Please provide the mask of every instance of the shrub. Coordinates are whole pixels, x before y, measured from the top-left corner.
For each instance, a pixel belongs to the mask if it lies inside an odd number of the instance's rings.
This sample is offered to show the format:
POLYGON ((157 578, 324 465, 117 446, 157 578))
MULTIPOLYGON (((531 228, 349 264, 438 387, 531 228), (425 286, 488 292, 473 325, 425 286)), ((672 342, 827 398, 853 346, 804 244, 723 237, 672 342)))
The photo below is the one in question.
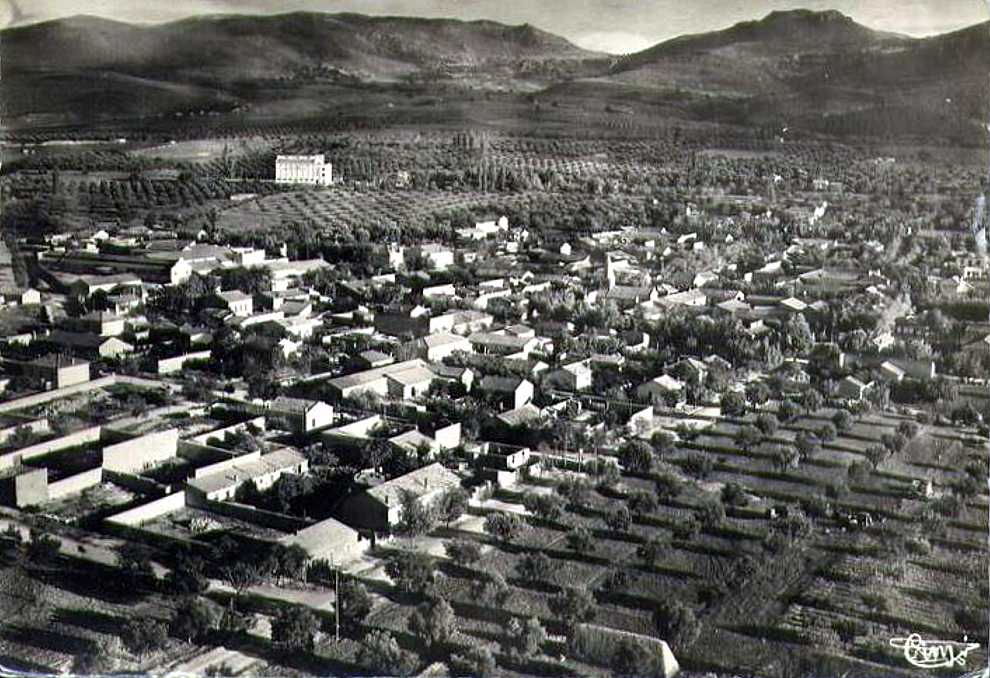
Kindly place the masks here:
POLYGON ((688 474, 698 479, 705 479, 710 476, 714 468, 714 463, 710 457, 700 454, 693 454, 684 460, 683 467, 688 474))
POLYGON ((525 527, 525 525, 519 516, 514 514, 499 512, 489 513, 486 519, 483 528, 485 532, 503 543, 510 543, 525 527))
POLYGON ((463 566, 468 566, 478 561, 481 556, 481 547, 475 541, 459 539, 446 542, 445 547, 446 554, 457 564, 463 566))
POLYGON ((632 522, 632 517, 628 508, 624 506, 619 506, 606 514, 605 521, 610 529, 617 532, 625 532, 629 530, 632 522))
POLYGON ((360 665, 366 667, 379 674, 397 676, 409 676, 416 672, 417 662, 415 656, 411 653, 402 649, 392 635, 385 631, 376 630, 371 632, 364 640, 357 656, 357 660, 360 665))
POLYGON ((295 605, 288 607, 282 607, 272 619, 271 624, 271 640, 277 647, 286 652, 311 651, 313 647, 315 637, 320 627, 320 622, 309 608, 299 605, 295 605))
POLYGON ((580 554, 585 554, 593 552, 596 546, 595 541, 590 531, 584 527, 577 527, 571 529, 567 536, 567 540, 568 548, 580 554))
POLYGON ((486 678, 495 674, 497 667, 494 656, 488 648, 478 645, 474 645, 462 652, 451 657, 451 665, 457 675, 474 676, 478 678, 486 678))
POLYGON ((541 552, 531 552, 526 554, 517 566, 517 573, 524 580, 532 583, 552 581, 555 575, 555 568, 551 559, 545 554, 541 552))
POLYGON ((679 601, 659 603, 654 611, 653 619, 660 636, 666 640, 673 648, 680 648, 691 644, 698 636, 700 632, 700 624, 695 614, 694 610, 679 601))
POLYGON ((121 640, 126 648, 135 655, 140 655, 163 648, 167 641, 168 631, 166 624, 154 619, 147 619, 133 618, 126 623, 121 634, 121 640))
POLYGON ((597 612, 597 604, 591 593, 583 589, 568 588, 550 599, 549 604, 551 610, 568 628, 572 628, 579 623, 592 620, 597 612))

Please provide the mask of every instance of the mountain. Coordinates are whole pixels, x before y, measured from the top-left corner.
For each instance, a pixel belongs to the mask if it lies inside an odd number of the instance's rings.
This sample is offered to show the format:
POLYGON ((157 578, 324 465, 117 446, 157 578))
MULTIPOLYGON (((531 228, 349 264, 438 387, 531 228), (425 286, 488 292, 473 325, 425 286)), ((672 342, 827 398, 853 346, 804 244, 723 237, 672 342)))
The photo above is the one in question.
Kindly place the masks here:
POLYGON ((772 122, 833 133, 851 132, 924 134, 949 132, 984 139, 980 129, 987 116, 987 79, 990 68, 990 22, 924 39, 871 30, 837 11, 775 11, 758 21, 744 22, 721 31, 675 38, 617 61, 597 82, 612 85, 613 96, 621 97, 624 88, 641 97, 644 90, 679 96, 692 115, 748 124, 772 122))
POLYGON ((74 107, 106 101, 108 113, 145 115, 161 109, 171 96, 175 109, 194 107, 228 107, 238 104, 238 86, 275 81, 309 82, 320 78, 348 82, 395 82, 413 80, 482 77, 509 88, 536 88, 559 69, 603 56, 581 49, 561 38, 528 25, 510 26, 488 21, 464 21, 299 12, 273 16, 204 16, 160 25, 137 26, 86 16, 75 17, 0 31, 0 57, 5 75, 0 85, 6 118, 30 115, 67 114, 82 118, 87 114, 74 107))
POLYGON ((355 14, 292 13, 274 16, 206 16, 155 26, 137 26, 83 16, 0 31, 0 111, 7 126, 30 127, 166 116, 246 114, 264 122, 342 114, 359 119, 403 105, 402 113, 383 113, 392 120, 439 121, 445 113, 458 120, 475 120, 480 111, 528 126, 554 109, 560 113, 673 117, 832 134, 936 136, 982 144, 987 116, 987 76, 990 71, 990 23, 924 39, 873 30, 836 11, 780 10, 720 31, 674 38, 638 53, 619 58, 583 50, 564 39, 528 25, 510 26, 494 22, 366 16, 355 14), (507 108, 477 106, 477 90, 525 93, 507 108))

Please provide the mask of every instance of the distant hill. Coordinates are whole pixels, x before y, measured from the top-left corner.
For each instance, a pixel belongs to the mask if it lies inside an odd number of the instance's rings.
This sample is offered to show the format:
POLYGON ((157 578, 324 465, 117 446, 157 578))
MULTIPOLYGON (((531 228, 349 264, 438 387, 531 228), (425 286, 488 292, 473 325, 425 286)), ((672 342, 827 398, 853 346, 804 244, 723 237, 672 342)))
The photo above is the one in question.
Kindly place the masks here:
POLYGON ((73 107, 78 103, 88 110, 100 101, 99 86, 105 87, 109 114, 140 115, 171 110, 166 104, 170 94, 173 109, 234 105, 240 86, 269 81, 301 81, 324 77, 349 82, 394 82, 412 79, 493 77, 499 86, 534 89, 557 75, 556 67, 569 67, 603 56, 580 49, 564 39, 528 25, 510 26, 488 21, 464 21, 299 12, 274 16, 204 16, 161 25, 137 26, 86 16, 80 16, 0 31, 0 55, 3 65, 2 97, 5 117, 64 115, 85 119, 91 112, 73 107))
POLYGON ((731 123, 801 128, 832 134, 937 136, 983 141, 990 66, 990 22, 959 31, 923 39, 872 30, 835 11, 781 11, 719 31, 679 37, 622 58, 586 51, 562 38, 527 25, 509 26, 494 22, 362 16, 357 14, 294 13, 275 16, 206 16, 155 26, 136 26, 83 16, 0 31, 0 58, 3 64, 0 99, 5 124, 24 127, 199 111, 221 113, 250 109, 267 119, 327 113, 336 100, 317 86, 386 88, 413 81, 426 89, 434 86, 519 92, 545 99, 569 97, 596 110, 609 109, 628 115, 657 113, 731 123))
POLYGON ((784 124, 809 126, 829 133, 906 134, 979 134, 987 116, 988 80, 990 73, 990 22, 955 32, 921 39, 872 30, 835 11, 794 10, 771 13, 761 20, 744 22, 718 32, 678 37, 617 61, 602 79, 641 93, 643 89, 682 93, 685 99, 695 99, 698 115, 745 123, 776 121, 784 124))

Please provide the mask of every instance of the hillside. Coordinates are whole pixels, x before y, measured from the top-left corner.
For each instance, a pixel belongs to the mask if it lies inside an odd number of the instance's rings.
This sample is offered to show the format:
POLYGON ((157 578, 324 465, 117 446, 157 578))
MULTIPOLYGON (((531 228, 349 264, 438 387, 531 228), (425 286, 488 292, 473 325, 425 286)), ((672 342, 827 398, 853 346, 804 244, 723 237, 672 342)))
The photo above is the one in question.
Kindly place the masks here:
POLYGON ((442 94, 445 107, 473 99, 459 94, 469 90, 514 92, 553 102, 568 99, 572 110, 620 110, 627 114, 674 116, 739 124, 780 126, 832 134, 944 136, 980 144, 987 115, 987 75, 990 70, 990 22, 925 40, 872 30, 835 11, 781 10, 716 32, 682 36, 620 59, 582 50, 564 39, 528 25, 510 26, 493 22, 362 16, 357 14, 294 13, 274 16, 206 16, 155 26, 136 26, 83 16, 0 31, 0 57, 5 68, 0 93, 4 123, 15 128, 160 116, 250 114, 264 121, 337 114, 346 101, 353 107, 380 96, 379 105, 393 106, 383 93, 414 84, 419 95, 442 94))
POLYGON ((698 115, 751 123, 775 122, 837 133, 847 132, 925 134, 934 132, 963 135, 978 133, 987 114, 987 77, 990 70, 990 22, 951 33, 920 39, 872 30, 835 11, 819 12, 797 10, 771 13, 761 20, 741 23, 720 32, 678 37, 618 61, 603 79, 634 92, 650 89, 696 101, 693 109, 698 115))
POLYGON ((273 16, 205 16, 155 26, 135 26, 83 15, 0 32, 0 55, 4 68, 2 87, 5 117, 65 115, 85 120, 91 111, 74 109, 68 89, 93 94, 93 80, 106 84, 108 100, 124 105, 107 111, 117 115, 144 115, 193 107, 224 108, 235 105, 239 86, 271 81, 304 82, 320 79, 347 82, 397 82, 418 79, 489 79, 502 87, 534 89, 560 73, 555 70, 602 56, 581 49, 561 38, 526 25, 510 26, 488 21, 472 22, 343 14, 296 13, 273 16), (171 90, 175 96, 170 107, 157 94, 171 90))

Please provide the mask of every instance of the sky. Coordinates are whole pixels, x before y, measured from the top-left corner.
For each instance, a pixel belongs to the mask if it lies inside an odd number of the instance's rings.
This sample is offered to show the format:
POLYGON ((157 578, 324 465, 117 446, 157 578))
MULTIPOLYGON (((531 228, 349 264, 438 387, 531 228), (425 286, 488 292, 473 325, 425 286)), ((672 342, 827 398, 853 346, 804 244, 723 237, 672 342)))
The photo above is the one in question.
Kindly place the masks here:
POLYGON ((229 13, 277 13, 300 10, 472 19, 489 19, 511 24, 529 23, 564 37, 585 48, 616 53, 634 52, 679 35, 721 29, 741 21, 761 18, 771 11, 801 8, 817 10, 835 9, 872 28, 919 36, 948 32, 990 19, 989 0, 487 0, 168 0, 0 0, 0 26, 17 25, 77 14, 89 14, 129 22, 163 22, 200 14, 229 13))

